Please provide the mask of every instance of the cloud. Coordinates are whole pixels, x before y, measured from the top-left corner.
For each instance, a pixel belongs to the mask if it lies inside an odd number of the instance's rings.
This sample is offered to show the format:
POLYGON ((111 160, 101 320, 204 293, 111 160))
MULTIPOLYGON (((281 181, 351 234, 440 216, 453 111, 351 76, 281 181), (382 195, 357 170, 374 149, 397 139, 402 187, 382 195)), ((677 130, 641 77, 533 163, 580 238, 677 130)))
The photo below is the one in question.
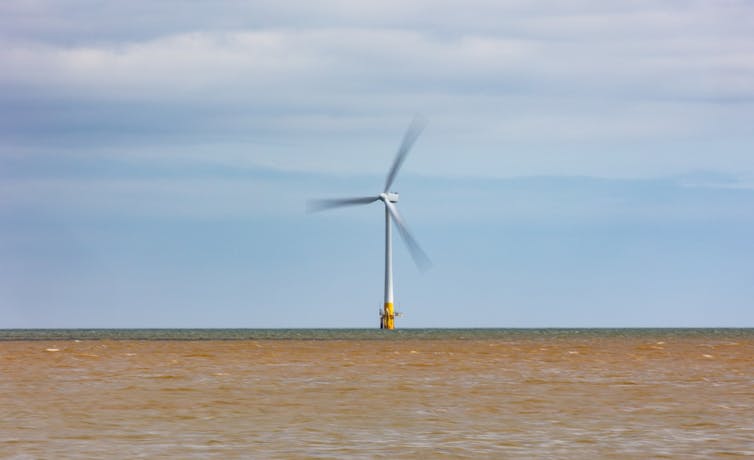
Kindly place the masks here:
POLYGON ((230 163, 251 156, 256 164, 294 171, 379 172, 388 159, 410 114, 423 111, 432 121, 424 144, 434 152, 429 172, 440 175, 572 174, 647 176, 679 173, 699 169, 720 169, 737 173, 754 173, 754 163, 742 154, 752 148, 749 121, 754 113, 754 47, 751 6, 744 2, 681 4, 673 2, 633 2, 629 5, 606 5, 602 2, 546 3, 476 1, 461 8, 452 2, 314 2, 194 3, 190 9, 172 2, 130 2, 119 4, 75 1, 67 2, 6 2, 2 7, 0 98, 3 102, 0 153, 67 150, 101 155, 125 151, 174 158, 191 149, 201 161, 230 163), (461 166, 458 152, 470 158, 461 166), (701 154, 699 145, 716 152, 701 154), (521 152, 510 158, 500 151, 521 152))

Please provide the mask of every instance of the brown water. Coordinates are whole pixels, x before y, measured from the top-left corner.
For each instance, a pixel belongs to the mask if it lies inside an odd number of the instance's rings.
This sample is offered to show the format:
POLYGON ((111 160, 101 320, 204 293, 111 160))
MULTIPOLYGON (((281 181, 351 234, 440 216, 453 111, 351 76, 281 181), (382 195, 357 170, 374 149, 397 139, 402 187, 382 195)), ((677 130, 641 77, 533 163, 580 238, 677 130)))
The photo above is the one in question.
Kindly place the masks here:
POLYGON ((637 334, 491 334, 481 338, 403 337, 399 340, 343 339, 315 340, 68 340, 0 341, 0 458, 375 458, 714 458, 754 458, 754 333, 718 334, 656 333, 637 334))

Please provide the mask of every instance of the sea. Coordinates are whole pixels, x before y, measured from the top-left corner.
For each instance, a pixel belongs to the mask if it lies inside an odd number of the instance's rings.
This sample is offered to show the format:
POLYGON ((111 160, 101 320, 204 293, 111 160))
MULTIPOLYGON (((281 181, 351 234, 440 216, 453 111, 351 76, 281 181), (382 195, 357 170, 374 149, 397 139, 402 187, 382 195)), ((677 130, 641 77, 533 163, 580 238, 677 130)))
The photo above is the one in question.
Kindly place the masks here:
POLYGON ((0 330, 0 459, 248 458, 252 459, 341 458, 431 459, 440 458, 561 459, 665 459, 754 458, 754 329, 403 329, 392 331, 349 329, 168 329, 20 330, 0 330))

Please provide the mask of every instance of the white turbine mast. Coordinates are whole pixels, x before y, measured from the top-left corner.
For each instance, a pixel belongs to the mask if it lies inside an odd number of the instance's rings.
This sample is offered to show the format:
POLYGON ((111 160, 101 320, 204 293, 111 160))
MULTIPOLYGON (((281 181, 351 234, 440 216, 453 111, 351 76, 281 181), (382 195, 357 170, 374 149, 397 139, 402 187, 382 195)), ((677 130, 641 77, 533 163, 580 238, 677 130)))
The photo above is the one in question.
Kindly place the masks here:
POLYGON ((410 150, 425 126, 425 122, 417 117, 410 124, 404 136, 387 176, 383 191, 378 195, 372 196, 334 199, 314 200, 309 202, 309 211, 319 211, 341 207, 368 204, 380 200, 385 206, 385 267, 384 306, 380 313, 380 329, 395 329, 395 316, 393 288, 391 221, 394 222, 412 257, 417 266, 423 270, 430 266, 429 259, 413 237, 395 204, 400 199, 398 194, 389 190, 410 150))

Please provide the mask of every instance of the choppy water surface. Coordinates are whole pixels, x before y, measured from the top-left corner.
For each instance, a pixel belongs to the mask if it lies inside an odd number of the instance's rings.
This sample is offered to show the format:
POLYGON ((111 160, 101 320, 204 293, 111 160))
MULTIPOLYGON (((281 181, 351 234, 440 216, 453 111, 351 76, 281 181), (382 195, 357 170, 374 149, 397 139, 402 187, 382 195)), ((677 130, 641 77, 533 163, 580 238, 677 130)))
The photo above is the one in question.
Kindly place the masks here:
POLYGON ((0 458, 227 458, 298 458, 302 457, 393 458, 481 457, 486 458, 752 458, 754 447, 754 330, 479 330, 351 331, 347 330, 223 331, 0 331, 0 458))

